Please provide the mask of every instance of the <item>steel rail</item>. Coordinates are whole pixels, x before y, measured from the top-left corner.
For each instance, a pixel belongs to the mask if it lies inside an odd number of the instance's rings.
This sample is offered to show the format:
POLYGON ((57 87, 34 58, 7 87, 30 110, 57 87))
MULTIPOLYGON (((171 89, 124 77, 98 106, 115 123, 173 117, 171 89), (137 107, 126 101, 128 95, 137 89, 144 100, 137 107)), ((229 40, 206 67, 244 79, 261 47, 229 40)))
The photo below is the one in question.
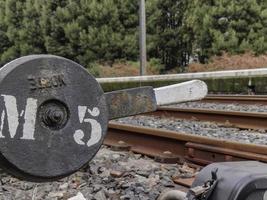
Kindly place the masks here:
POLYGON ((201 101, 201 102, 212 103, 230 103, 247 104, 258 104, 267 105, 267 95, 230 95, 208 95, 207 97, 202 100, 201 101))
POLYGON ((170 106, 166 107, 167 106, 163 106, 158 108, 156 112, 147 113, 146 115, 160 116, 169 117, 173 117, 183 119, 191 119, 203 121, 210 121, 222 124, 226 126, 228 126, 246 129, 254 129, 258 130, 260 129, 267 130, 267 113, 251 112, 228 111, 217 110, 201 109, 195 109, 179 108, 170 106))
POLYGON ((218 139, 182 133, 161 129, 157 129, 145 127, 129 125, 112 122, 110 122, 108 132, 104 142, 105 144, 114 148, 131 150, 131 151, 153 157, 159 161, 173 163, 182 162, 185 160, 202 165, 206 165, 215 162, 231 161, 250 160, 256 160, 264 162, 267 162, 267 146, 251 144, 241 143, 233 141, 221 139, 218 139))

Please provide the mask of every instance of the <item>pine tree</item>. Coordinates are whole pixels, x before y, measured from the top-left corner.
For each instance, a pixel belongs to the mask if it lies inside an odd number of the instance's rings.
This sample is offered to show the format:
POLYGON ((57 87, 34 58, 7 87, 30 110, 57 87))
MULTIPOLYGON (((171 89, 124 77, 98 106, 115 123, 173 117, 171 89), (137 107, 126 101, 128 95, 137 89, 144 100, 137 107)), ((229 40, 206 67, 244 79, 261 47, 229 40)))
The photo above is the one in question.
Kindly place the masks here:
MULTIPOLYGON (((137 60, 139 55, 138 48, 138 26, 139 22, 138 18, 139 0, 49 0, 45 1, 39 0, 0 0, 0 65, 23 55, 45 53, 63 56, 76 61, 87 67, 91 67, 90 62, 101 61, 112 63, 117 59, 137 60)), ((173 67, 187 65, 190 55, 198 54, 200 61, 205 62, 213 55, 219 55, 225 51, 232 53, 242 53, 250 50, 256 54, 262 54, 267 52, 267 0, 247 0, 244 4, 244 0, 195 0, 189 1, 175 0, 146 0, 147 18, 147 46, 148 58, 160 58, 162 63, 169 69, 173 67)))
POLYGON ((23 18, 23 11, 24 1, 8 0, 5 1, 5 9, 3 21, 4 18, 4 22, 6 26, 6 35, 8 39, 9 43, 8 48, 2 53, 1 58, 1 63, 5 63, 9 61, 18 57, 19 57, 20 53, 19 32, 21 28, 21 22, 23 18))
POLYGON ((7 26, 4 19, 5 19, 5 2, 1 1, 0 2, 0 66, 4 64, 5 62, 6 61, 2 61, 1 55, 11 46, 11 42, 10 42, 8 37, 7 36, 6 31, 7 33, 7 26))
POLYGON ((187 10, 186 25, 187 23, 193 33, 192 38, 194 49, 199 55, 200 61, 205 62, 211 55, 219 55, 224 51, 232 53, 243 53, 246 51, 252 51, 257 54, 267 52, 267 39, 266 34, 267 28, 265 9, 266 11, 266 1, 260 0, 249 0, 245 2, 241 0, 224 0, 218 1, 212 0, 208 1, 200 0, 193 0, 190 4, 190 9, 187 10))
POLYGON ((44 36, 43 34, 44 44, 45 48, 48 53, 57 55, 69 58, 71 58, 69 55, 69 49, 67 45, 68 41, 65 35, 64 29, 62 26, 64 19, 62 15, 61 9, 65 6, 67 5, 66 0, 48 0, 43 2, 43 7, 42 12, 40 18, 41 27, 43 30, 44 36))
POLYGON ((42 2, 41 0, 26 0, 25 4, 25 8, 23 10, 23 16, 21 24, 21 28, 19 31, 19 38, 20 46, 19 44, 20 52, 20 56, 31 54, 39 54, 43 52, 44 52, 44 41, 40 30, 41 28, 39 22, 40 17, 40 13, 37 11, 40 10, 40 9, 42 2))
POLYGON ((87 20, 88 25, 87 29, 82 29, 80 36, 80 45, 83 53, 79 57, 80 62, 87 63, 91 60, 97 60, 110 61, 112 62, 116 59, 126 57, 131 57, 132 53, 127 52, 132 47, 127 43, 133 41, 132 37, 125 32, 127 24, 123 24, 127 19, 123 12, 119 13, 121 10, 121 8, 126 8, 125 6, 128 1, 114 0, 104 0, 100 2, 96 0, 88 1, 85 0, 81 2, 84 16, 87 20), (127 48, 127 44, 129 47, 127 48))
POLYGON ((139 53, 138 48, 139 50, 138 36, 139 32, 138 31, 139 22, 138 15, 139 4, 139 0, 114 0, 114 4, 117 5, 118 11, 118 19, 120 24, 120 28, 118 31, 120 32, 121 36, 121 46, 120 44, 121 50, 120 57, 123 58, 131 60, 137 60, 139 55, 139 53))
POLYGON ((183 25, 184 17, 184 12, 187 7, 187 1, 175 1, 171 0, 167 1, 163 0, 158 0, 154 2, 156 6, 152 9, 157 10, 152 17, 153 21, 149 21, 151 27, 148 29, 149 31, 154 30, 154 33, 149 37, 149 41, 153 42, 149 44, 149 51, 155 53, 154 57, 155 56, 161 58, 167 69, 169 69, 178 66, 183 66, 187 65, 191 48, 188 42, 183 25))

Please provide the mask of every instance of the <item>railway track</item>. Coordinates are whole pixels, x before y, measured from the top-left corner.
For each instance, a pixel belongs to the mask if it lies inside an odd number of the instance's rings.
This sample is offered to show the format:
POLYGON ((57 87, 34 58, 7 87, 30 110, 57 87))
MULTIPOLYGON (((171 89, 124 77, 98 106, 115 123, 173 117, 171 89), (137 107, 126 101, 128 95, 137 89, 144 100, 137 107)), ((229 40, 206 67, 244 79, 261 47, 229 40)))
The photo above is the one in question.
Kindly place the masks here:
MULTIPOLYGON (((151 128, 125 124, 121 124, 116 122, 110 122, 107 136, 104 142, 107 145, 117 150, 127 150, 154 158, 156 161, 168 163, 182 163, 187 162, 191 166, 195 167, 204 166, 215 162, 234 161, 255 160, 263 162, 267 162, 267 146, 251 144, 241 143, 228 140, 195 135, 160 129, 151 128)), ((155 112, 145 114, 151 116, 169 117, 183 119, 192 119, 202 121, 209 121, 219 123, 227 126, 245 129, 260 129, 267 130, 267 126, 266 121, 267 117, 267 113, 247 112, 228 111, 201 109, 187 109, 168 106, 162 106, 155 112)), ((172 180, 178 184, 186 187, 190 187, 194 180, 194 178, 180 178, 172 180)), ((255 98, 244 96, 236 98, 244 103, 244 99, 252 101, 255 98)), ((256 98, 263 100, 267 97, 261 96, 256 98)), ((227 98, 229 103, 231 98, 235 97, 227 98)))
MULTIPOLYGON (((154 89, 150 87, 140 87, 124 90, 104 93, 99 83, 78 64, 72 61, 57 56, 47 55, 31 55, 13 60, 5 65, 0 77, 1 89, 1 101, 2 111, 0 156, 1 166, 1 197, 11 199, 52 199, 56 198, 73 199, 85 199, 83 192, 87 199, 151 199, 155 199, 167 187, 176 187, 170 179, 175 176, 184 177, 181 173, 182 166, 175 164, 187 162, 192 166, 197 167, 220 161, 258 160, 267 163, 266 146, 238 143, 240 138, 235 138, 238 142, 227 140, 211 138, 160 129, 155 129, 119 124, 112 122, 109 126, 109 131, 105 140, 105 144, 117 150, 128 150, 152 157, 157 161, 167 163, 176 163, 172 165, 164 165, 155 162, 149 158, 127 152, 115 152, 111 149, 104 146, 100 149, 106 133, 109 120, 116 119, 137 114, 156 110, 157 106, 202 99, 207 93, 207 85, 202 81, 196 80, 154 89), (47 185, 22 182, 24 180, 43 183, 47 185), (55 184, 47 182, 65 178, 55 184), (21 179, 16 179, 5 173, 5 171, 21 179), (76 174, 72 174, 80 169, 76 174)), ((192 126, 201 131, 213 132, 212 137, 222 137, 223 131, 217 134, 221 127, 207 122, 203 130, 198 120, 187 124, 186 120, 181 120, 181 125, 186 123, 186 129, 177 126, 175 130, 190 132, 192 126), (215 127, 212 131, 209 124, 215 127)), ((177 120, 166 119, 162 120, 158 118, 156 122, 152 120, 143 120, 139 125, 145 121, 147 126, 151 125, 160 128, 170 128, 177 120)), ((177 79, 177 75, 140 77, 144 80, 154 79, 161 80, 167 78, 171 80, 177 79)), ((210 189, 214 185, 206 185, 217 181, 217 173, 212 171, 212 180, 205 181, 202 189, 210 189)), ((236 76, 237 72, 211 72, 215 76, 236 76)), ((241 71, 242 76, 248 77, 253 72, 262 75, 263 70, 241 71)), ((256 99, 262 104, 266 102, 265 97, 249 98, 254 105, 256 99)), ((255 134, 259 142, 267 142, 255 134)), ((251 142, 244 132, 244 141, 251 142)), ((235 96, 230 102, 242 99, 235 96)), ((173 181, 179 184, 186 185, 178 180, 173 181)), ((259 129, 259 116, 257 116, 257 125, 259 129)), ((196 171, 192 171, 190 177, 194 176, 196 171)), ((189 187, 193 179, 187 181, 189 187)), ((237 122, 227 120, 229 124, 237 122)), ((238 129, 233 129, 228 135, 238 129)), ((206 196, 206 191, 200 194, 206 196)), ((205 73, 200 76, 207 77, 205 73)), ((125 78, 118 78, 125 81, 125 78)))
POLYGON ((145 127, 122 124, 114 122, 110 122, 107 136, 104 142, 107 145, 115 148, 129 150, 149 156, 153 157, 158 161, 174 163, 187 160, 200 165, 206 165, 215 162, 229 161, 246 160, 257 160, 267 162, 267 146, 242 143, 226 140, 193 135, 160 129, 150 128, 145 127))
POLYGON ((201 109, 189 109, 179 108, 170 106, 166 107, 159 107, 157 111, 155 112, 147 113, 146 115, 158 116, 165 117, 173 117, 183 119, 191 119, 203 121, 210 121, 233 127, 246 129, 267 130, 267 122, 266 124, 267 117, 267 113, 251 112, 226 111, 217 110, 201 109))
POLYGON ((208 95, 207 97, 202 100, 201 101, 201 102, 214 103, 230 103, 247 104, 258 104, 267 105, 267 95, 208 95))
MULTIPOLYGON (((218 139, 182 133, 160 129, 151 128, 118 123, 114 122, 110 122, 108 132, 104 142, 104 144, 116 150, 120 151, 125 150, 144 155, 154 158, 155 161, 166 163, 182 163, 187 162, 191 166, 196 168, 200 166, 205 166, 215 162, 234 161, 255 160, 265 162, 267 162, 267 146, 241 143, 228 140, 218 139)), ((195 178, 180 178, 172 180, 178 184, 186 187, 190 187, 195 178)))

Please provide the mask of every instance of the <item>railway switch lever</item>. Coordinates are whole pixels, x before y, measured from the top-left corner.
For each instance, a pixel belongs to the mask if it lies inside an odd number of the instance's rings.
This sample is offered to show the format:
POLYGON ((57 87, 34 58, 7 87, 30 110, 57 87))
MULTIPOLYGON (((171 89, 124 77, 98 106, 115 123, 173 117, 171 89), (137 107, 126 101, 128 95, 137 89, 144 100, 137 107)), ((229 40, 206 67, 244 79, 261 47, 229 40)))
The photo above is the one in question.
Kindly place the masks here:
POLYGON ((106 134, 109 120, 156 110, 156 106, 202 99, 207 93, 207 87, 204 82, 197 80, 154 89, 150 87, 142 87, 104 93, 101 87, 94 77, 87 72, 82 66, 70 60, 61 57, 49 55, 32 55, 16 59, 5 65, 0 71, 0 166, 12 174, 23 179, 40 182, 59 179, 74 173, 91 160, 98 151, 102 144, 106 134))

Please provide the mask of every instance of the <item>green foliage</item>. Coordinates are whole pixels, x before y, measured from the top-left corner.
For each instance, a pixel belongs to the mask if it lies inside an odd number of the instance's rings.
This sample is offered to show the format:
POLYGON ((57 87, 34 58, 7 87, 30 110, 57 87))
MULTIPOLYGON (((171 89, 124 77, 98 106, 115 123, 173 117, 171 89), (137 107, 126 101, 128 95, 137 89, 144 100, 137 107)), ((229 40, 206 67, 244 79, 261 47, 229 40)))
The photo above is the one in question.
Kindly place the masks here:
POLYGON ((242 53, 246 51, 251 51, 260 54, 267 52, 267 39, 266 35, 267 31, 267 12, 266 10, 267 2, 262 0, 250 0, 246 1, 238 0, 222 0, 218 1, 212 0, 208 1, 200 0, 193 0, 187 12, 186 22, 193 32, 192 42, 195 49, 199 55, 201 61, 205 62, 207 58, 213 55, 219 55, 224 51, 232 53, 242 53))
POLYGON ((95 77, 99 77, 100 75, 99 64, 95 62, 91 62, 90 64, 89 62, 88 69, 87 67, 88 72, 94 76, 95 77))
POLYGON ((176 66, 184 66, 188 64, 189 55, 191 51, 191 47, 187 37, 186 36, 186 30, 183 24, 185 11, 188 5, 188 1, 156 0, 147 1, 148 15, 148 52, 150 57, 156 57, 161 59, 162 64, 168 69, 172 68, 176 66))
MULTIPOLYGON (((9 39, 7 35, 7 27, 5 23, 5 22, 0 20, 0 65, 5 63, 3 62, 2 64, 2 58, 1 58, 4 52, 8 51, 7 50, 11 45, 9 39)), ((1 2, 0 3, 0 19, 3 19, 5 9, 5 5, 1 2)))
POLYGON ((164 65, 162 64, 160 59, 155 58, 151 58, 149 62, 149 67, 151 70, 152 71, 160 72, 164 70, 164 65))
POLYGON ((1 65, 17 57, 29 54, 36 54, 45 53, 63 56, 76 61, 89 68, 91 62, 98 61, 113 61, 117 59, 123 58, 131 60, 137 60, 138 56, 138 43, 137 39, 138 15, 138 6, 137 1, 111 0, 105 0, 101 1, 95 0, 49 0, 45 1, 37 0, 0 0, 0 63, 1 65))
MULTIPOLYGON (((139 0, 45 0, 0 0, 0 66, 17 57, 30 54, 53 54, 66 57, 80 63, 97 75, 97 67, 96 62, 105 62, 112 63, 120 59, 136 62, 139 56, 138 29, 139 20, 138 18, 139 0)), ((191 55, 199 55, 200 61, 205 62, 213 55, 219 55, 224 51, 232 53, 243 53, 250 50, 256 54, 262 54, 267 52, 267 0, 193 0, 189 1, 175 0, 146 0, 147 20, 147 52, 151 65, 161 71, 179 66, 182 67, 187 65, 191 55)))

